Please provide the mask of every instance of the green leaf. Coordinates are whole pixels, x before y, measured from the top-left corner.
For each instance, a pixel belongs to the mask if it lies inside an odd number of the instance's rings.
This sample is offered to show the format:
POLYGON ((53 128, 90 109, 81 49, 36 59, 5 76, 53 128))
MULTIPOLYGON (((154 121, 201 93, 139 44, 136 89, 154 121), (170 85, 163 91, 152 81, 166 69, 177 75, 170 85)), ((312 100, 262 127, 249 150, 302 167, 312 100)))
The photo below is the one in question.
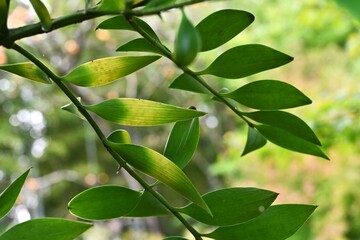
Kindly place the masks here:
POLYGON ((30 171, 30 169, 29 169, 20 176, 3 191, 0 195, 0 219, 1 219, 10 211, 14 204, 21 190, 28 175, 30 171))
POLYGON ((232 226, 225 227, 221 227, 210 233, 204 235, 207 237, 224 240, 232 240, 236 239, 247 240, 285 240, 294 234, 306 221, 316 208, 316 206, 306 205, 287 204, 281 205, 272 206, 261 215, 254 219, 244 223, 232 226))
POLYGON ((175 164, 164 156, 157 152, 151 149, 142 146, 127 144, 116 144, 110 142, 109 145, 129 164, 138 170, 158 180, 173 189, 186 198, 198 205, 202 208, 209 212, 210 212, 206 204, 192 183, 182 170, 175 164))
POLYGON ((102 0, 100 5, 98 9, 98 10, 107 11, 105 10, 114 11, 120 11, 125 9, 125 0, 102 0))
POLYGON ((306 105, 312 102, 309 98, 296 88, 289 84, 284 82, 273 80, 260 80, 245 85, 232 92, 224 94, 222 95, 225 97, 231 98, 243 105, 252 108, 264 110, 271 110, 291 108, 306 105))
POLYGON ((181 237, 177 236, 173 236, 171 237, 167 237, 162 240, 188 240, 188 239, 181 237))
POLYGON ((74 84, 79 86, 90 87, 98 86, 107 84, 119 79, 136 71, 142 68, 159 59, 161 56, 129 56, 127 57, 111 57, 99 59, 89 62, 79 66, 62 78, 63 80, 74 84))
POLYGON ((198 31, 194 27, 185 14, 182 9, 182 18, 175 40, 174 54, 173 58, 176 63, 181 66, 186 66, 193 62, 198 53, 201 49, 201 37, 198 31))
POLYGON ((192 92, 207 94, 210 94, 210 91, 203 86, 191 76, 185 73, 183 73, 174 80, 169 86, 169 88, 178 89, 179 89, 192 92))
POLYGON ((168 215, 169 211, 164 207, 165 206, 158 201, 152 194, 145 190, 141 196, 140 200, 134 209, 125 216, 130 217, 142 217, 159 216, 168 215))
POLYGON ((50 14, 43 2, 40 0, 30 0, 31 4, 33 7, 40 20, 43 30, 47 32, 48 30, 49 32, 52 26, 52 22, 50 14))
POLYGON ((182 108, 167 104, 146 100, 127 98, 118 98, 104 101, 95 105, 85 106, 85 108, 95 113, 106 120, 124 125, 133 126, 151 126, 186 120, 204 115, 206 113, 194 110, 182 108))
POLYGON ((267 142, 265 138, 255 129, 254 128, 249 126, 248 128, 248 132, 247 139, 245 147, 241 156, 243 156, 264 146, 267 142))
POLYGON ((251 13, 239 10, 228 9, 224 9, 211 14, 201 21, 196 27, 196 28, 200 34, 202 42, 202 47, 201 51, 206 51, 214 49, 222 45, 230 40, 241 32, 246 28, 254 21, 255 17, 251 13))
POLYGON ((145 6, 144 10, 146 9, 148 11, 152 9, 154 9, 162 7, 172 6, 176 1, 177 0, 152 0, 148 2, 145 6))
MULTIPOLYGON (((71 103, 65 105, 60 108, 63 110, 69 112, 76 115, 78 117, 83 120, 86 120, 86 118, 80 113, 75 105, 71 102, 71 103)), ((81 98, 79 97, 77 98, 80 103, 81 99, 81 98)))
POLYGON ((217 58, 215 60, 209 67, 204 70, 199 72, 198 74, 209 74, 221 77, 232 79, 242 78, 248 76, 267 70, 275 68, 286 64, 292 61, 293 58, 283 53, 263 45, 255 44, 249 44, 235 47, 226 51, 217 58))
POLYGON ((107 137, 107 141, 108 140, 115 143, 126 143, 131 144, 131 138, 129 134, 126 130, 122 129, 119 129, 114 131, 107 137))
POLYGON ((284 130, 277 127, 266 125, 256 125, 255 127, 266 139, 279 146, 285 148, 289 150, 321 157, 327 159, 329 159, 327 155, 316 145, 303 139, 296 136, 284 130))
POLYGON ((7 22, 9 6, 10 0, 0 0, 0 32, 8 31, 7 30, 7 22))
POLYGON ((296 116, 290 113, 281 111, 255 111, 257 112, 243 113, 243 115, 251 119, 256 121, 256 122, 272 126, 280 128, 298 137, 315 144, 321 146, 321 144, 319 140, 315 134, 312 130, 303 120, 296 116))
POLYGON ((171 160, 178 166, 182 169, 189 163, 197 147, 199 140, 200 133, 199 120, 198 118, 194 118, 189 120, 177 122, 174 126, 168 138, 165 148, 164 152, 164 156, 171 160))
POLYGON ((357 20, 360 20, 360 3, 359 1, 349 0, 335 0, 336 3, 350 12, 353 16, 357 18, 357 20))
POLYGON ((8 230, 0 236, 0 240, 50 240, 73 240, 84 232, 93 225, 87 223, 56 218, 41 218, 39 219, 33 219, 16 225, 8 230))
POLYGON ((17 75, 25 78, 30 80, 42 83, 50 84, 51 82, 45 73, 39 68, 34 64, 31 62, 25 62, 23 63, 10 64, 4 65, 0 65, 0 69, 17 75))
POLYGON ((227 226, 237 224, 248 221, 262 214, 273 202, 276 198, 278 194, 270 191, 254 188, 230 188, 213 191, 202 196, 204 200, 212 212, 213 216, 208 215, 204 210, 193 204, 191 204, 179 210, 181 212, 188 215, 197 220, 203 223, 214 226, 227 226))
POLYGON ((147 41, 146 39, 142 38, 137 38, 139 39, 135 39, 123 45, 116 49, 116 51, 121 52, 135 51, 136 52, 150 52, 160 54, 162 55, 162 52, 157 48, 147 41))
POLYGON ((109 185, 105 186, 101 186, 88 189, 75 196, 68 204, 69 211, 75 216, 79 217, 83 219, 96 220, 102 220, 116 218, 121 217, 125 215, 131 211, 137 204, 140 200, 141 192, 136 191, 126 188, 119 186, 114 186, 109 185))

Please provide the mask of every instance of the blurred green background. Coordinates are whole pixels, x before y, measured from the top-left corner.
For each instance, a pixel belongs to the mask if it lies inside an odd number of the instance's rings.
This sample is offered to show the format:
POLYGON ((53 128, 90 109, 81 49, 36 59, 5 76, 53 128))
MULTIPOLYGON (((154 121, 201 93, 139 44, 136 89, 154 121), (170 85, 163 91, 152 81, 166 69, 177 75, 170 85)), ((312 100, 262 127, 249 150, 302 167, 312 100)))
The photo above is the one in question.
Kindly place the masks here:
MULTIPOLYGON (((295 57, 292 63, 281 68, 238 80, 225 80, 214 77, 206 78, 215 89, 225 87, 233 89, 251 80, 276 79, 289 82, 304 92, 313 100, 313 104, 291 111, 306 121, 318 135, 331 161, 290 152, 268 143, 265 148, 240 158, 247 132, 245 125, 224 107, 206 97, 166 88, 180 72, 168 61, 163 59, 131 76, 110 85, 99 88, 72 88, 87 103, 93 103, 102 99, 118 97, 134 97, 160 101, 187 107, 193 105, 210 113, 201 120, 201 141, 193 162, 185 170, 202 193, 224 186, 260 187, 281 193, 275 203, 297 203, 314 204, 319 206, 312 217, 291 240, 309 239, 330 240, 360 239, 360 80, 360 24, 350 12, 330 0, 274 1, 259 0, 253 1, 228 1, 198 4, 185 9, 194 25, 210 13, 223 8, 234 8, 249 11, 256 16, 255 22, 235 39, 216 50, 199 55, 194 69, 203 68, 224 50, 239 44, 258 43, 267 45, 295 57)), ((67 202, 79 192, 89 187, 101 184, 121 184, 139 188, 138 184, 123 172, 117 173, 117 165, 108 155, 87 124, 61 109, 68 101, 55 86, 33 83, 18 77, 0 72, 0 190, 4 189, 14 178, 29 167, 33 168, 22 194, 11 214, 0 222, 0 232, 10 225, 35 217, 47 216, 71 218, 67 210, 67 202)), ((103 18, 68 27, 45 35, 41 35, 19 41, 40 57, 47 61, 63 74, 80 64, 96 58, 118 55, 114 49, 138 35, 130 32, 93 30, 103 18)), ((150 218, 145 220, 135 219, 113 220, 99 223, 84 235, 83 239, 161 239, 160 231, 167 234, 182 234, 183 230, 178 222, 170 218, 150 218)), ((171 126, 147 128, 129 128, 133 141, 162 151, 171 126)), ((157 17, 145 18, 171 50, 180 17, 180 11, 170 11, 162 15, 163 21, 157 17)), ((11 28, 38 21, 27 1, 12 1, 10 20, 11 28)), ((48 5, 54 18, 84 7, 84 1, 49 1, 48 5)), ((0 63, 13 63, 26 60, 16 53, 0 48, 0 63)), ((98 120, 101 127, 107 134, 120 127, 98 120)), ((183 204, 173 192, 163 189, 164 195, 176 204, 183 204)))

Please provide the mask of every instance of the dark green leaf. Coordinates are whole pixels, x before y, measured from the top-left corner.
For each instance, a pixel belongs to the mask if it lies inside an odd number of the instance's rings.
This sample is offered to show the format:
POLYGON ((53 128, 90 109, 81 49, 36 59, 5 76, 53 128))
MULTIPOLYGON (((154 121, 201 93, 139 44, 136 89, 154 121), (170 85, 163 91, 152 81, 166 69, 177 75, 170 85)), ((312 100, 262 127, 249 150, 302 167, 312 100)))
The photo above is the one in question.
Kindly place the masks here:
POLYGON ((266 139, 279 146, 290 150, 298 152, 312 155, 322 157, 322 158, 329 159, 323 151, 316 145, 303 139, 296 136, 284 130, 277 127, 266 125, 255 125, 256 128, 266 139))
POLYGON ((125 1, 121 0, 122 1, 116 0, 102 0, 100 5, 98 9, 104 11, 108 10, 111 11, 117 11, 124 10, 125 8, 125 1))
POLYGON ((237 224, 248 221, 260 215, 271 205, 276 198, 278 194, 270 191, 253 188, 229 188, 213 191, 202 196, 204 200, 212 212, 213 216, 208 215, 204 210, 193 204, 191 204, 179 210, 181 212, 188 215, 201 222, 214 226, 227 226, 237 224))
POLYGON ((14 204, 18 196, 27 177, 30 171, 30 169, 27 170, 27 171, 20 176, 3 191, 0 195, 0 219, 1 219, 10 211, 14 204))
POLYGON ((201 207, 209 212, 206 204, 192 183, 182 170, 175 164, 164 156, 157 152, 151 149, 142 146, 127 144, 116 144, 109 142, 110 146, 129 164, 138 170, 156 179, 175 190, 183 196, 201 207))
POLYGON ((283 53, 263 45, 255 44, 249 44, 236 47, 228 50, 219 56, 209 67, 204 70, 199 72, 199 74, 209 74, 217 76, 226 78, 235 79, 244 77, 252 75, 260 72, 278 67, 286 64, 292 61, 293 58, 283 53))
POLYGON ((157 216, 168 215, 169 211, 164 207, 165 206, 158 201, 152 194, 147 191, 143 191, 143 193, 141 196, 140 200, 136 206, 130 213, 126 214, 127 217, 144 217, 157 216))
POLYGON ((42 27, 44 31, 48 31, 51 29, 52 23, 51 17, 46 7, 41 0, 30 0, 31 3, 35 11, 39 18, 42 25, 42 27))
POLYGON ((163 7, 171 6, 177 1, 175 0, 153 0, 149 1, 146 5, 144 9, 149 10, 156 8, 163 7))
POLYGON ((110 83, 134 72, 142 68, 159 59, 161 56, 131 56, 127 57, 111 57, 99 59, 89 62, 79 66, 63 77, 63 81, 69 82, 79 86, 90 87, 104 85, 110 83))
MULTIPOLYGON (((65 105, 61 107, 61 109, 76 115, 78 117, 83 120, 86 120, 86 118, 80 113, 75 105, 71 102, 71 103, 65 105)), ((81 97, 77 98, 79 102, 81 101, 81 97)))
POLYGON ((83 219, 96 220, 102 220, 116 218, 121 217, 129 213, 136 206, 140 199, 141 193, 130 189, 118 186, 113 186, 109 185, 107 186, 101 186, 88 189, 75 196, 68 204, 69 211, 74 215, 83 219))
POLYGON ((231 98, 235 100, 241 104, 251 108, 259 109, 264 110, 271 110, 291 108, 305 105, 310 104, 312 101, 300 91, 296 88, 289 84, 284 82, 273 80, 260 80, 247 84, 232 92, 222 95, 225 97, 231 98))
POLYGON ((157 102, 145 100, 128 98, 119 98, 117 99, 110 99, 94 105, 85 106, 85 108, 95 113, 101 117, 112 122, 132 126, 148 126, 159 125, 173 122, 186 120, 201 116, 206 113, 194 110, 182 108, 175 106, 157 102))
POLYGON ((261 215, 258 217, 245 223, 226 227, 221 227, 209 234, 205 234, 205 236, 216 239, 227 240, 233 240, 237 239, 246 240, 285 240, 294 234, 306 221, 316 208, 316 206, 306 205, 290 205, 280 205, 272 206, 261 215))
POLYGON ((248 127, 248 132, 247 139, 245 147, 241 156, 243 156, 264 146, 267 142, 265 138, 255 129, 252 127, 248 127))
POLYGON ((182 237, 174 236, 172 237, 167 237, 162 240, 189 240, 187 239, 182 237))
POLYGON ((0 69, 17 75, 33 81, 49 84, 51 82, 45 73, 34 64, 30 62, 26 62, 22 63, 10 64, 4 65, 0 65, 0 69))
POLYGON ((305 140, 315 144, 321 146, 321 143, 312 130, 303 120, 296 116, 290 113, 281 111, 256 111, 258 112, 244 113, 245 116, 259 123, 277 127, 282 129, 292 134, 305 140))
POLYGON ((203 86, 195 79, 189 75, 185 73, 183 73, 174 80, 169 86, 170 87, 168 88, 179 89, 192 92, 207 94, 210 94, 209 90, 207 89, 203 86))
POLYGON ((197 147, 199 139, 200 134, 199 119, 195 118, 189 120, 178 122, 175 124, 170 134, 166 144, 164 152, 164 156, 172 161, 178 166, 182 169, 189 163, 197 147))
POLYGON ((121 52, 133 51, 138 52, 148 52, 157 53, 162 55, 162 53, 159 49, 155 47, 145 39, 143 38, 137 38, 139 39, 135 39, 123 45, 116 49, 116 51, 121 52))
POLYGON ((108 140, 115 143, 126 143, 131 144, 131 138, 129 134, 126 130, 122 129, 119 129, 114 131, 107 137, 107 141, 108 140))
POLYGON ((0 240, 63 240, 73 240, 84 232, 92 226, 91 224, 76 221, 72 221, 64 219, 52 218, 42 218, 38 219, 33 219, 16 225, 8 230, 2 235, 0 236, 0 240))
POLYGON ((202 42, 202 47, 201 51, 206 51, 214 49, 220 46, 230 40, 241 32, 246 28, 254 21, 255 17, 250 13, 244 11, 238 10, 229 9, 225 9, 216 12, 208 16, 199 23, 196 28, 200 34, 202 42))
POLYGON ((9 4, 10 0, 0 0, 0 32, 7 31, 7 20, 8 16, 9 4))

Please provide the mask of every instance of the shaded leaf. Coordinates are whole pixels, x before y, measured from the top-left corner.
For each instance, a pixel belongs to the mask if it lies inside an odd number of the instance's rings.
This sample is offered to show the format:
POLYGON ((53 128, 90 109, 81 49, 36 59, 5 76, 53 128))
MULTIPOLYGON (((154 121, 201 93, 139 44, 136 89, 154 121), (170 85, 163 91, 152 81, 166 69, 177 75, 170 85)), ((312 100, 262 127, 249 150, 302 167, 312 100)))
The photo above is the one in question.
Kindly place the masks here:
POLYGON ((181 212, 188 215, 201 222, 214 226, 227 226, 237 224, 248 221, 262 214, 273 202, 276 198, 278 194, 270 191, 254 188, 229 188, 213 191, 202 196, 204 200, 212 212, 213 216, 208 215, 204 210, 193 204, 191 204, 179 210, 181 212))
POLYGON ((178 166, 182 169, 189 163, 197 147, 199 140, 200 132, 199 119, 195 118, 189 120, 177 122, 172 129, 167 141, 164 152, 164 156, 171 160, 178 166))
POLYGON ((99 59, 83 64, 79 66, 66 75, 67 76, 62 77, 63 81, 69 82, 79 86, 90 87, 99 86, 107 84, 119 79, 136 71, 142 68, 159 59, 161 56, 128 56, 126 57, 111 57, 99 59))
POLYGON ((158 201, 152 194, 145 190, 144 190, 141 196, 140 200, 134 209, 125 216, 130 217, 143 217, 158 216, 167 215, 169 214, 168 210, 164 207, 165 206, 158 201))
POLYGON ((162 55, 162 52, 157 48, 147 41, 147 40, 143 38, 139 38, 137 39, 131 40, 131 41, 123 45, 116 49, 116 51, 121 52, 133 51, 138 52, 148 52, 157 53, 162 55))
POLYGON ((205 114, 204 112, 179 107, 167 104, 146 100, 127 98, 118 98, 104 101, 95 105, 85 106, 85 108, 95 113, 101 117, 112 122, 132 126, 148 126, 159 125, 173 122, 186 120, 201 116, 205 114))
POLYGON ((0 0, 0 26, 1 32, 6 31, 7 31, 7 22, 9 6, 10 0, 0 0))
POLYGON ((243 156, 264 146, 267 142, 266 140, 257 130, 252 127, 248 127, 248 131, 246 144, 242 154, 240 155, 243 156))
POLYGON ((202 42, 202 47, 201 51, 206 51, 214 49, 220 46, 230 40, 241 32, 246 28, 254 21, 255 17, 251 13, 239 10, 229 9, 224 9, 211 14, 201 21, 196 27, 196 28, 200 34, 202 42))
POLYGON ((131 144, 131 138, 129 134, 126 130, 122 129, 119 129, 114 131, 107 137, 107 141, 108 140, 115 143, 126 143, 131 144))
POLYGON ((298 137, 315 144, 321 146, 321 144, 319 140, 315 134, 312 130, 303 120, 296 116, 290 113, 281 111, 255 111, 257 112, 243 113, 243 115, 259 123, 277 127, 282 129, 298 137))
POLYGON ((144 10, 150 10, 155 8, 171 6, 177 1, 175 0, 152 0, 148 2, 145 6, 144 10))
POLYGON ((210 233, 205 235, 205 236, 216 239, 227 240, 241 239, 242 240, 264 240, 264 236, 266 240, 285 240, 294 234, 306 221, 316 208, 316 206, 306 205, 287 204, 283 205, 278 205, 272 206, 261 215, 254 219, 244 223, 226 227, 221 227, 210 233))
POLYGON ((104 10, 117 11, 124 10, 125 8, 125 1, 123 0, 102 0, 100 5, 98 9, 99 10, 101 10, 106 11, 104 10))
POLYGON ((31 62, 25 62, 23 63, 10 64, 4 65, 0 65, 0 69, 17 75, 33 81, 49 84, 51 82, 45 73, 39 68, 34 64, 31 62))
POLYGON ((21 190, 28 175, 30 171, 30 169, 26 171, 13 182, 0 194, 0 219, 1 219, 10 211, 14 204, 21 190))
POLYGON ((279 146, 285 148, 289 150, 321 157, 327 159, 329 159, 323 151, 316 145, 312 143, 307 141, 277 127, 266 125, 256 125, 255 127, 266 139, 279 146))
POLYGON ((57 218, 41 218, 39 219, 33 219, 16 225, 8 230, 0 236, 0 240, 50 240, 73 240, 84 232, 93 225, 87 223, 57 218))
POLYGON ((192 183, 182 170, 175 164, 164 156, 157 152, 151 149, 141 146, 137 145, 125 144, 116 144, 110 142, 109 145, 129 164, 138 170, 158 180, 173 189, 186 198, 198 205, 204 209, 209 212, 206 204, 192 183))
POLYGON ((31 4, 40 20, 42 27, 44 31, 48 31, 51 29, 52 23, 51 17, 49 12, 44 4, 41 0, 30 0, 31 4))
POLYGON ((312 101, 300 91, 296 88, 289 84, 284 82, 273 80, 260 80, 245 85, 232 92, 222 95, 225 97, 231 98, 243 105, 252 108, 264 110, 271 110, 291 108, 305 105, 310 104, 312 101))
POLYGON ((114 186, 108 185, 106 186, 101 186, 88 189, 75 196, 68 204, 69 211, 74 215, 83 219, 96 220, 102 220, 116 218, 121 217, 125 215, 131 211, 137 204, 140 200, 141 192, 136 191, 126 188, 119 186, 114 186))
MULTIPOLYGON (((80 113, 75 105, 71 102, 71 103, 65 105, 60 108, 63 110, 69 112, 76 115, 78 117, 83 120, 86 120, 86 118, 80 113)), ((79 97, 77 98, 80 103, 81 99, 81 98, 79 97)))
POLYGON ((191 76, 185 73, 183 73, 174 80, 169 86, 169 88, 178 89, 179 89, 192 92, 207 94, 210 94, 210 91, 203 86, 191 76))
POLYGON ((238 46, 228 50, 215 59, 215 60, 209 67, 204 70, 199 72, 198 74, 209 74, 217 76, 226 78, 235 79, 244 77, 252 75, 260 72, 278 67, 286 64, 292 61, 293 58, 283 53, 276 50, 263 45, 255 44, 246 45, 238 46))

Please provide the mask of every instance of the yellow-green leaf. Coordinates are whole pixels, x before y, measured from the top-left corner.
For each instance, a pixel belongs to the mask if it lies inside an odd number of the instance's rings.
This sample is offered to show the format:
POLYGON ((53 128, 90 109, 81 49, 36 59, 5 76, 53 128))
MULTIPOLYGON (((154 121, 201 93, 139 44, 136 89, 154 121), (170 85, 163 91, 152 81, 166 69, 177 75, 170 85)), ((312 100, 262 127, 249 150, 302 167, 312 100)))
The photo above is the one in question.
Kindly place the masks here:
POLYGON ((49 31, 51 29, 52 23, 51 16, 43 2, 40 0, 30 0, 31 3, 35 11, 39 18, 42 25, 43 30, 45 31, 49 31))
POLYGON ((119 129, 114 131, 107 137, 107 141, 108 140, 115 143, 122 143, 131 144, 131 139, 130 135, 126 130, 122 129, 119 129))
POLYGON ((45 73, 39 68, 34 64, 30 62, 25 62, 23 63, 10 64, 4 65, 0 65, 0 69, 17 75, 25 78, 30 80, 42 83, 50 84, 51 82, 45 73))
POLYGON ((113 11, 117 11, 124 10, 125 8, 125 0, 102 0, 100 5, 98 9, 100 10, 107 11, 105 10, 113 11))

